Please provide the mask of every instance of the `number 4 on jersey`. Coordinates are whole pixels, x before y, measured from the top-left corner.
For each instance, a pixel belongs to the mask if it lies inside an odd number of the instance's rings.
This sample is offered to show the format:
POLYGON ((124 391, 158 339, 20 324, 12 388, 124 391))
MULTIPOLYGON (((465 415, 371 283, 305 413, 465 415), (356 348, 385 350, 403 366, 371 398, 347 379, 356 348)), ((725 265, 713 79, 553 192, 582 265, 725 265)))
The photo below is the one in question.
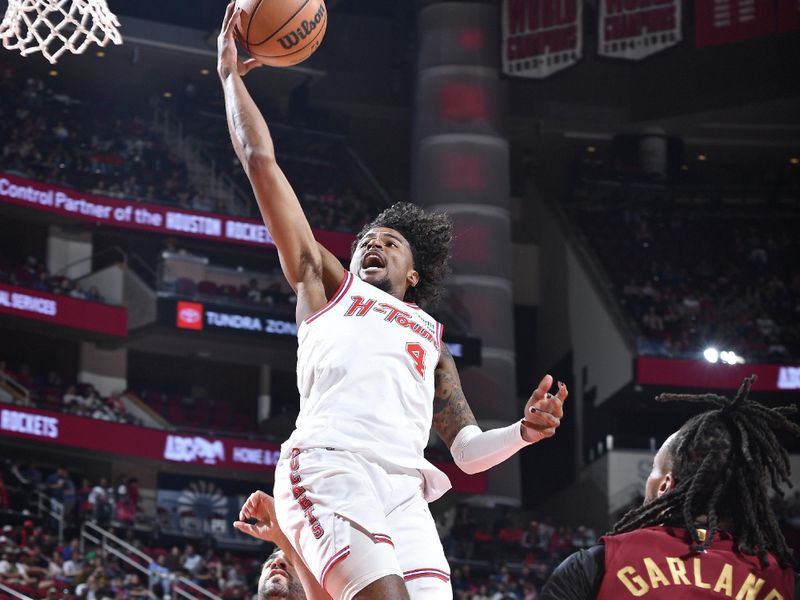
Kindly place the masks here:
POLYGON ((406 343, 406 351, 411 358, 417 372, 424 378, 425 374, 425 363, 424 365, 425 349, 418 343, 406 343))

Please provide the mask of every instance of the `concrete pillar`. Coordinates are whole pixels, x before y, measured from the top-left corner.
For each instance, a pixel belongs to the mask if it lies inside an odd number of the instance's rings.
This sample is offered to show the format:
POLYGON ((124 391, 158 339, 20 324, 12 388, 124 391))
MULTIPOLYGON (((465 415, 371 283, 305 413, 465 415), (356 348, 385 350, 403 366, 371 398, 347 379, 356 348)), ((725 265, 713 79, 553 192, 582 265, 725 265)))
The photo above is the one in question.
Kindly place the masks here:
POLYGON ((92 343, 82 343, 80 347, 80 359, 78 377, 79 382, 92 384, 102 396, 108 396, 115 393, 119 393, 127 389, 127 348, 121 348, 114 350, 109 350, 101 348, 92 343))
POLYGON ((53 274, 61 272, 65 267, 69 267, 63 274, 68 277, 74 279, 81 277, 90 273, 92 267, 90 258, 93 253, 91 233, 87 232, 81 232, 77 233, 69 232, 57 226, 51 226, 48 237, 47 246, 47 269, 53 274))
MULTIPOLYGON (((417 204, 449 213, 454 220, 453 275, 448 289, 469 312, 471 333, 482 339, 483 346, 482 367, 462 369, 461 377, 469 402, 482 426, 506 425, 522 416, 521 404, 516 397, 513 318, 512 251, 510 226, 509 159, 508 143, 503 134, 503 118, 506 106, 505 91, 499 76, 499 54, 500 9, 495 2, 440 2, 422 2, 418 21, 419 45, 413 155, 413 199, 417 204)), ((519 461, 515 458, 489 472, 489 493, 517 500, 520 496, 519 461)))

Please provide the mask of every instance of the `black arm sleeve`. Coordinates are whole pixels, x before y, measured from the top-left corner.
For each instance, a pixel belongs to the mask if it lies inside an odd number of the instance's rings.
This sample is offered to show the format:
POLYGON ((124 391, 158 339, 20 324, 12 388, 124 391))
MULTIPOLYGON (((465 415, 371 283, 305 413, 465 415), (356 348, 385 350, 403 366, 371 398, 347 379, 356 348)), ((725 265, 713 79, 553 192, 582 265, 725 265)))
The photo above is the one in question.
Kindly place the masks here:
POLYGON ((604 574, 604 545, 596 545, 586 550, 582 550, 571 555, 556 568, 545 585, 538 600, 594 600, 598 591, 604 574))

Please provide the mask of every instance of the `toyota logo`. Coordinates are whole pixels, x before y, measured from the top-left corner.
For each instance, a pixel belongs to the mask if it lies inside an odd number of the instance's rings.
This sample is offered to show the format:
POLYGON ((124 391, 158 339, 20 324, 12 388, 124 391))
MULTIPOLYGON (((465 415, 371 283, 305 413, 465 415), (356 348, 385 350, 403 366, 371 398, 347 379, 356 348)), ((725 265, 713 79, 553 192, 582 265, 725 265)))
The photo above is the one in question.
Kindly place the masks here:
POLYGON ((201 318, 200 314, 198 310, 194 308, 187 307, 180 310, 179 315, 180 320, 188 324, 193 324, 199 322, 201 318))

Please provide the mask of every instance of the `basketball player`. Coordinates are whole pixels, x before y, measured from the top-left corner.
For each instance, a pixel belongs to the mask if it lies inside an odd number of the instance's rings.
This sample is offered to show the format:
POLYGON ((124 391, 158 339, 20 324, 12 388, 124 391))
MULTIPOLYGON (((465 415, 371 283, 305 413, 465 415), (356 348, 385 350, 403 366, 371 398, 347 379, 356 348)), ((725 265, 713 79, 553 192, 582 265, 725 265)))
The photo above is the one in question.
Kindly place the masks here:
POLYGON ((261 490, 251 494, 241 508, 238 521, 232 523, 236 529, 257 539, 270 542, 276 545, 276 549, 264 564, 258 584, 258 600, 271 600, 279 598, 287 598, 291 600, 324 600, 330 597, 322 589, 277 524, 274 503, 274 499, 261 490))
POLYGON ((316 241, 295 194, 277 163, 269 130, 241 79, 256 63, 239 60, 232 30, 240 15, 229 5, 219 38, 218 69, 225 96, 227 119, 234 149, 251 183, 260 211, 277 247, 284 275, 297 294, 298 352, 298 386, 302 402, 294 432, 282 448, 274 490, 278 524, 324 590, 334 598, 357 599, 451 598, 450 572, 427 504, 450 488, 448 478, 422 456, 432 426, 451 451, 458 467, 471 474, 501 463, 527 445, 553 435, 560 422, 568 388, 559 382, 557 395, 548 394, 554 379, 545 376, 526 404, 522 419, 506 427, 481 432, 464 396, 453 358, 442 341, 442 327, 421 308, 441 294, 453 229, 446 215, 426 213, 411 204, 397 204, 382 213, 358 235, 348 270, 316 241))
POLYGON ((257 596, 258 600, 306 600, 306 595, 293 565, 287 558, 284 550, 276 549, 270 556, 264 564, 259 578, 257 596))
POLYGON ((661 401, 679 400, 710 403, 714 408, 693 417, 667 439, 655 456, 653 467, 645 486, 644 505, 627 513, 598 545, 570 556, 556 569, 541 594, 541 600, 620 600, 637 597, 652 599, 692 599, 731 598, 755 600, 789 600, 797 595, 792 569, 793 559, 769 501, 769 487, 781 495, 779 485, 789 482, 789 458, 775 434, 782 430, 799 435, 800 427, 785 417, 797 407, 769 408, 747 398, 754 378, 746 378, 734 400, 713 394, 697 396, 666 394, 656 398, 661 401))

